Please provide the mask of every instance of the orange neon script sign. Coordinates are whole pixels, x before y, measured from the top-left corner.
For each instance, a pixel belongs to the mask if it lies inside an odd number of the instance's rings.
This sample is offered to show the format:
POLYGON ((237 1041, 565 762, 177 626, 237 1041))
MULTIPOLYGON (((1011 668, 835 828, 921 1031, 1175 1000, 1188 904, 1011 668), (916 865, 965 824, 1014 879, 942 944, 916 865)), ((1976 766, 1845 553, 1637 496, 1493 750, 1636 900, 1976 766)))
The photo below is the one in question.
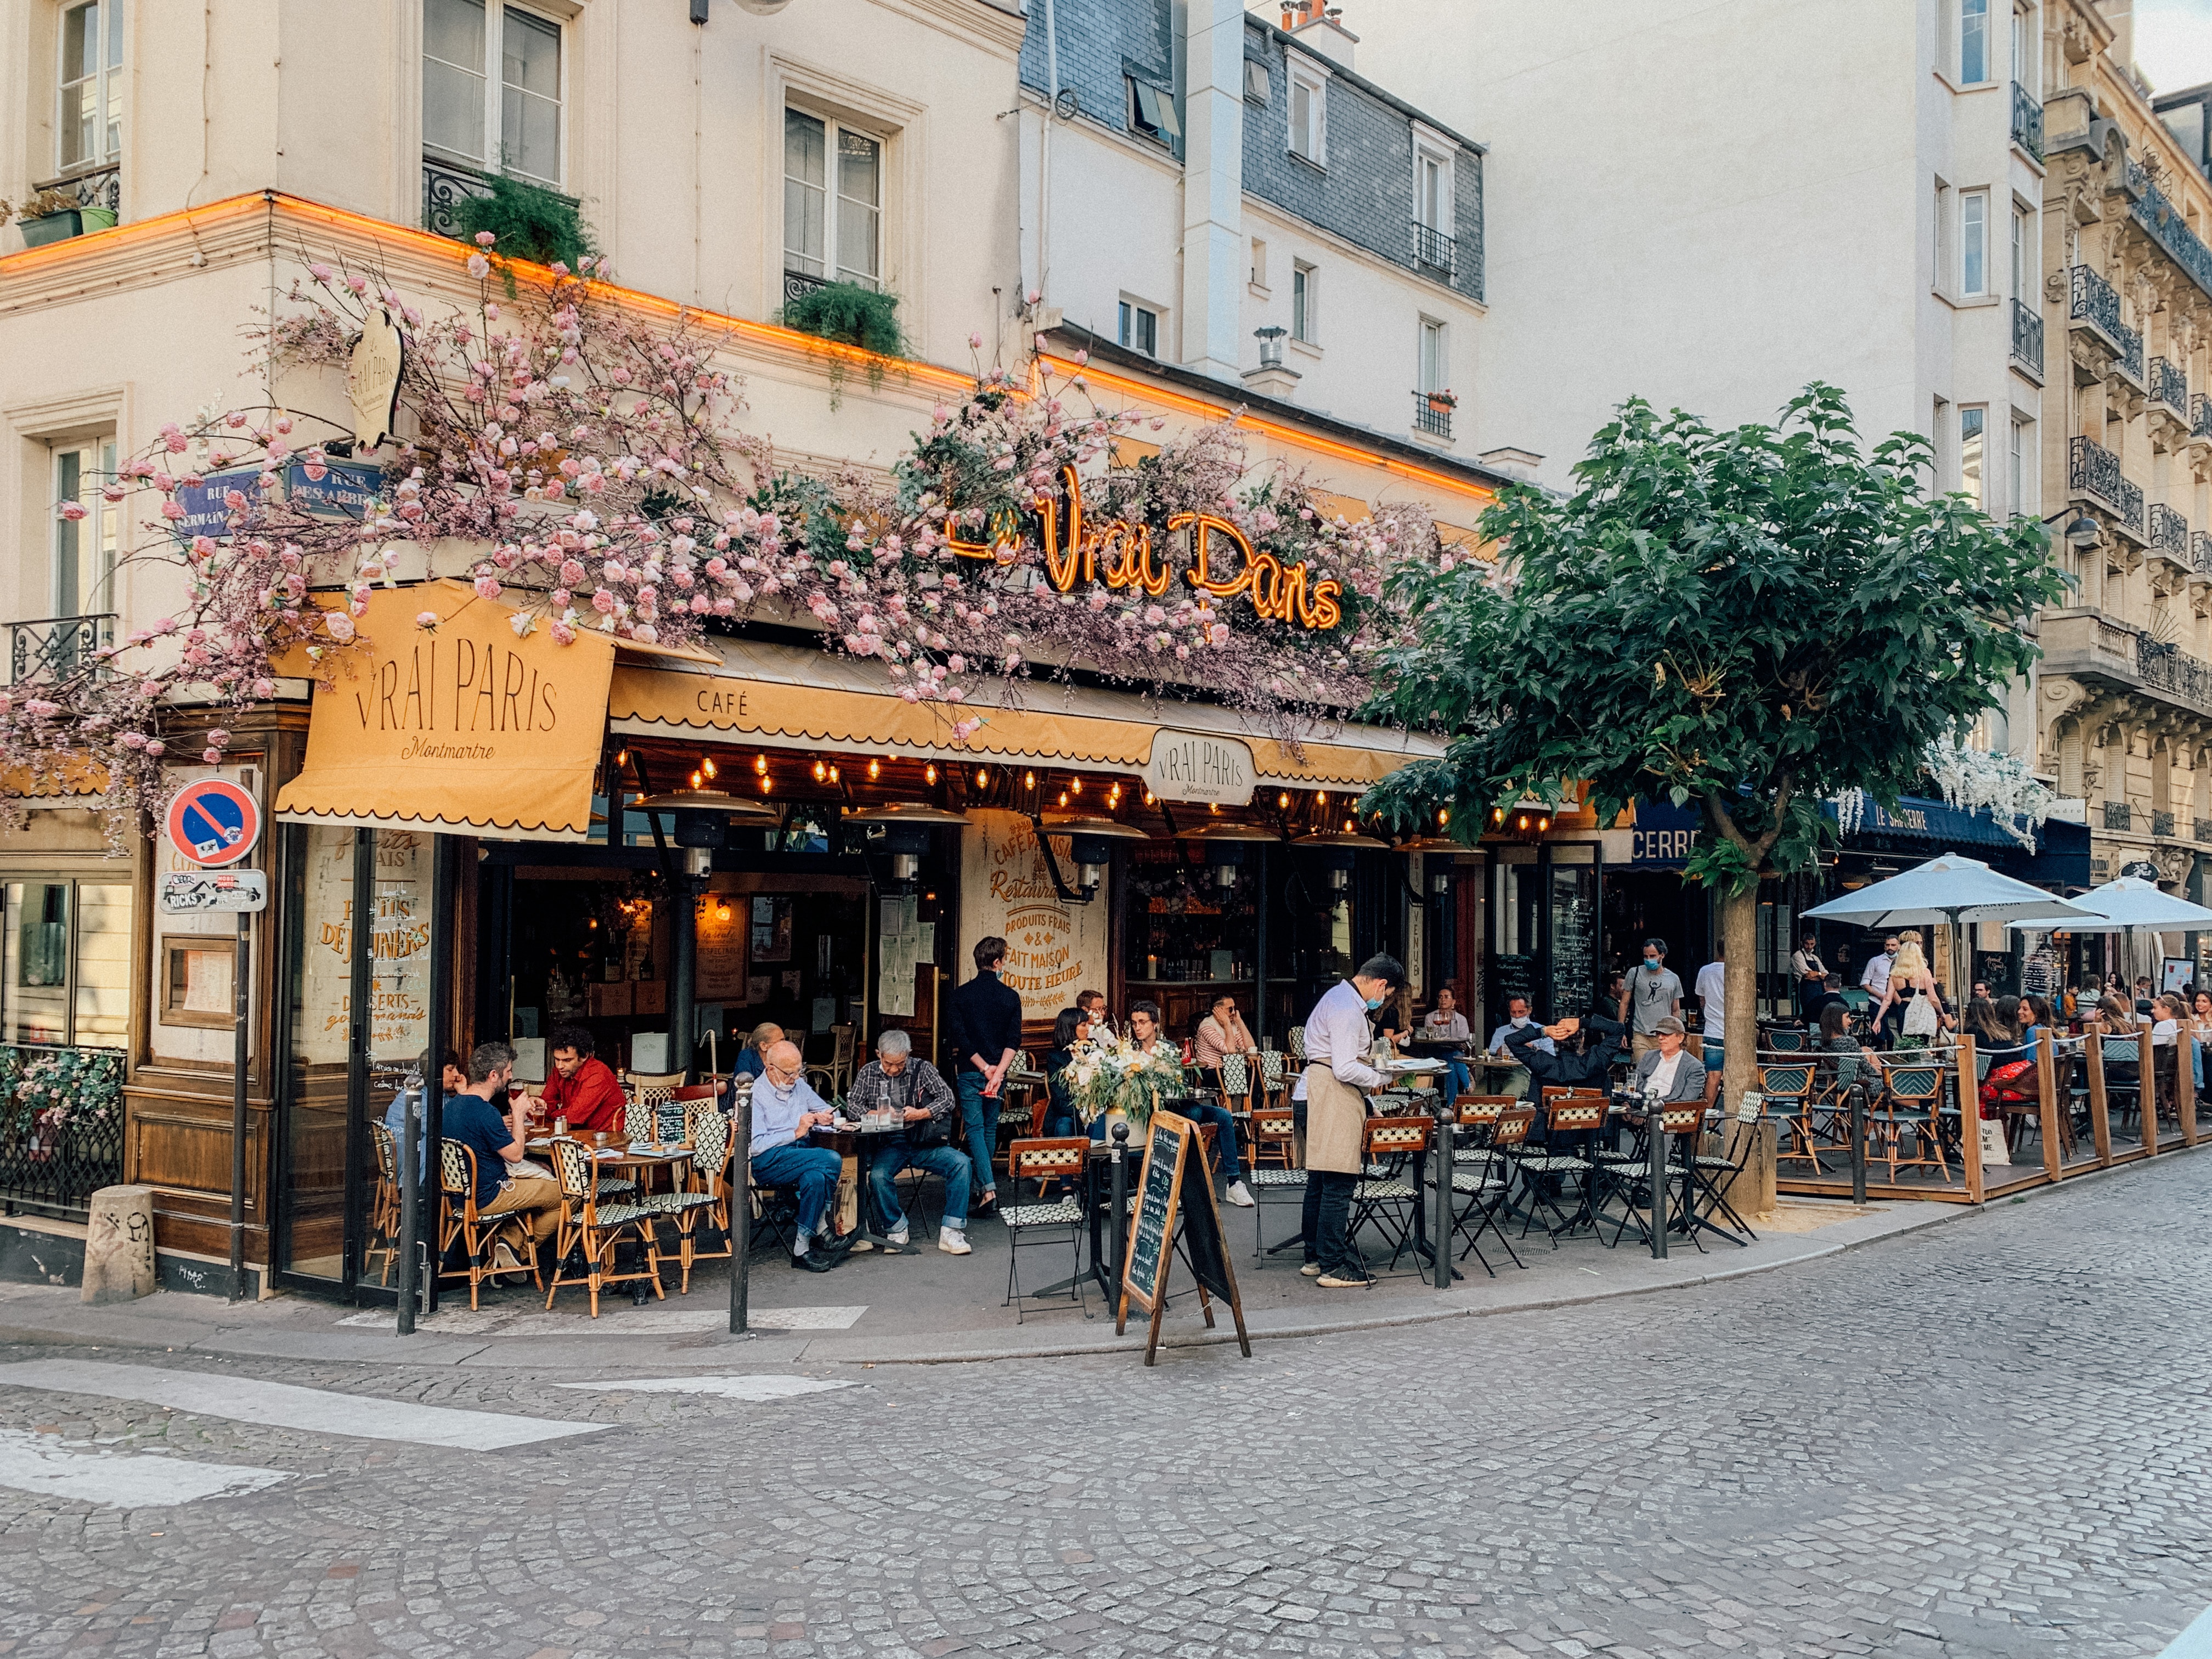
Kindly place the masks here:
MULTIPOLYGON (((1314 629, 1331 629, 1342 621, 1341 583, 1334 579, 1312 580, 1307 561, 1286 568, 1273 554, 1255 548, 1234 524, 1216 515, 1186 512, 1170 515, 1168 531, 1189 530, 1192 558, 1184 577, 1190 586, 1218 599, 1247 594, 1258 616, 1314 629), (1221 541, 1242 560, 1233 575, 1220 580, 1212 575, 1212 556, 1221 541)), ((1042 494, 1035 501, 1048 580, 1058 592, 1100 581, 1111 589, 1139 587, 1155 598, 1166 595, 1175 575, 1149 525, 1118 520, 1090 522, 1085 520, 1080 481, 1073 465, 1060 471, 1067 511, 1063 526, 1059 498, 1042 494)), ((962 557, 1011 560, 1018 530, 1000 514, 988 528, 988 542, 963 540, 951 518, 945 524, 946 542, 962 557)))

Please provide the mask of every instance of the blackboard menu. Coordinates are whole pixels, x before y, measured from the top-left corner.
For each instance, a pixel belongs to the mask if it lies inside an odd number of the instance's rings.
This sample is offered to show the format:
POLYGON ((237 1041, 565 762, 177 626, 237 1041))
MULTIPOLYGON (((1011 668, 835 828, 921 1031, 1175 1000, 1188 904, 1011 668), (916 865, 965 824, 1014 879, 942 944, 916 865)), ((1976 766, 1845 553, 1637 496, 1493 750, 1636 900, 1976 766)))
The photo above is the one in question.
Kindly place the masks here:
POLYGON ((1529 1000, 1533 1012, 1535 1008, 1534 957, 1523 955, 1499 955, 1492 957, 1491 979, 1497 1000, 1494 1012, 1502 1018, 1506 1005, 1516 996, 1529 1000))
POLYGON ((1165 1114, 1155 1114, 1150 1126, 1125 1284, 1129 1298, 1149 1310, 1161 1300, 1170 1257, 1176 1176, 1186 1139, 1171 1127, 1165 1114))

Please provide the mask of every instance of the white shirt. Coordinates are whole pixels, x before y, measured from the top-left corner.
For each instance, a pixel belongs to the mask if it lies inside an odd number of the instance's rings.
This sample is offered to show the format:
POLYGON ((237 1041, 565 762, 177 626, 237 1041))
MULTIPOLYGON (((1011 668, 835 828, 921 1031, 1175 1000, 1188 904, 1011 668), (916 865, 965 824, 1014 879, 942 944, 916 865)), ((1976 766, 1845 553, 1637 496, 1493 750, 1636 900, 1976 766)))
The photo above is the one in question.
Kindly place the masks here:
POLYGON ((1816 951, 1800 949, 1792 954, 1792 969, 1798 978, 1820 978, 1825 975, 1826 969, 1816 951))
POLYGON ((1434 1009, 1425 1018, 1423 1029, 1437 1041, 1465 1041, 1470 1034, 1468 1024, 1464 1015, 1455 1009, 1448 1014, 1434 1009))
MULTIPOLYGON (((1389 1078, 1367 1062, 1366 1056, 1372 1036, 1364 1000, 1350 981, 1341 981, 1318 1000, 1305 1023, 1304 1038, 1308 1065, 1326 1064, 1340 1081, 1361 1088, 1374 1089, 1387 1086, 1389 1078)), ((1303 1071, 1292 1094, 1295 1099, 1307 1098, 1303 1071)))
POLYGON ((1687 1051, 1680 1048, 1672 1055, 1661 1055, 1646 1083, 1647 1089, 1656 1091, 1662 1099, 1670 1097, 1683 1054, 1687 1051))
POLYGON ((2175 1043, 2179 1028, 2179 1021, 2163 1018, 2155 1022, 2152 1027, 2152 1040, 2154 1046, 2172 1046, 2175 1043))
POLYGON ((1717 961, 1705 965, 1698 973, 1695 986, 1696 994, 1701 1000, 1704 1019, 1704 1035, 1709 1040, 1725 1041, 1724 1020, 1725 1005, 1725 962, 1717 961))
MULTIPOLYGON (((1506 1041, 1509 1035, 1519 1028, 1538 1026, 1534 1018, 1525 1017, 1517 1020, 1510 1020, 1494 1030, 1487 1051, 1493 1055, 1507 1054, 1506 1041)), ((1540 1051, 1548 1054, 1556 1053, 1556 1044, 1547 1036, 1536 1039, 1532 1046, 1540 1051)))
POLYGON ((1887 994, 1894 958, 1886 953, 1878 953, 1866 963, 1860 982, 1861 986, 1878 1000, 1887 994))

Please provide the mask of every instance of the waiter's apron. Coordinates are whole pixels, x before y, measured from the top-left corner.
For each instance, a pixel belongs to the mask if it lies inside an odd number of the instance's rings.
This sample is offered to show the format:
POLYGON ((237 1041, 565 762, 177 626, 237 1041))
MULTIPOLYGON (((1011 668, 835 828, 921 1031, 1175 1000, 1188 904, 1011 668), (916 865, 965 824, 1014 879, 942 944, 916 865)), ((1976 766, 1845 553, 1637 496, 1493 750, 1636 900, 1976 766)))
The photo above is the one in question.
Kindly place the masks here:
POLYGON ((1308 1106, 1305 1151, 1306 1166, 1309 1170, 1357 1174, 1362 1171, 1362 1140, 1367 1111, 1365 1100, 1358 1091, 1338 1079, 1328 1065, 1310 1063, 1303 1073, 1308 1106))

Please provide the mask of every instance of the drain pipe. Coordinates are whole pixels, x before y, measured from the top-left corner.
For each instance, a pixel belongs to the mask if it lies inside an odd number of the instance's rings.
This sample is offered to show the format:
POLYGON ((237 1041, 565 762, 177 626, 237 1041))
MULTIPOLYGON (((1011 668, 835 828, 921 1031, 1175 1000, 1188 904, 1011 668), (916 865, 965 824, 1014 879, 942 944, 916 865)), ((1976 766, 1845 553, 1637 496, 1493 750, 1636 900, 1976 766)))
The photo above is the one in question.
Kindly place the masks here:
POLYGON ((1045 22, 1047 91, 1048 98, 1041 139, 1038 270, 1036 304, 1031 308, 1033 317, 1048 304, 1049 239, 1048 234, 1052 171, 1052 134, 1060 90, 1057 70, 1056 27, 1054 0, 1042 0, 1045 22))

